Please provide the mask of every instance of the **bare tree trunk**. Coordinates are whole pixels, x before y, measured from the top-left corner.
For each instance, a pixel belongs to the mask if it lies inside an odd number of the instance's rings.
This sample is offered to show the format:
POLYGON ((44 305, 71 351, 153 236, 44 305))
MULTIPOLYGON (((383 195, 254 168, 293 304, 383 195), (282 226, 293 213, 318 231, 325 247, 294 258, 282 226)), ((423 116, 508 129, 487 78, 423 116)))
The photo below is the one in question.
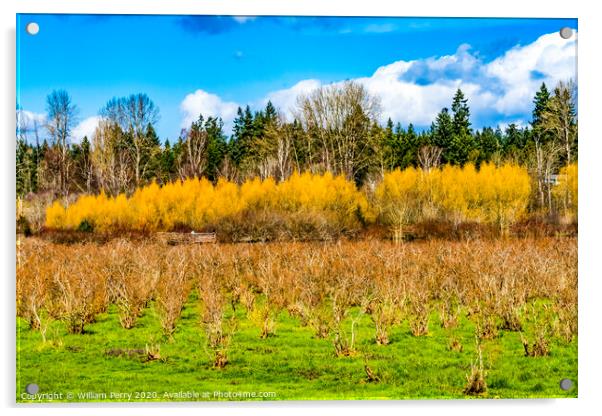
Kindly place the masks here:
POLYGON ((140 172, 141 156, 141 152, 140 139, 138 136, 138 138, 134 140, 135 154, 135 180, 136 188, 140 186, 140 172))
POLYGON ((544 185, 543 174, 543 158, 542 149, 540 141, 538 137, 535 138, 536 152, 536 173, 538 188, 538 193, 540 200, 539 204, 542 209, 545 205, 544 185))

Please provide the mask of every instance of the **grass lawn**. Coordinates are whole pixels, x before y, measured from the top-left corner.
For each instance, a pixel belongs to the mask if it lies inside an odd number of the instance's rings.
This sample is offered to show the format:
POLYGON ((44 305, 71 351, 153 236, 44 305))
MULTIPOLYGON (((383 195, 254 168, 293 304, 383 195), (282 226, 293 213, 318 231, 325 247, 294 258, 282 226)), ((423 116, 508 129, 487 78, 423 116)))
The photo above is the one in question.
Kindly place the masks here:
MULTIPOLYGON (((196 299, 191 298, 183 312, 172 340, 163 339, 158 317, 151 304, 132 330, 122 329, 114 304, 95 323, 87 325, 85 334, 69 335, 61 322, 53 322, 47 332, 47 341, 43 342, 40 333, 29 330, 25 321, 17 319, 17 402, 38 402, 22 396, 28 383, 37 383, 39 393, 62 393, 63 397, 53 401, 158 401, 185 400, 274 400, 403 399, 468 398, 463 393, 470 367, 477 357, 473 323, 463 316, 456 329, 442 329, 437 314, 431 315, 429 336, 413 337, 406 321, 392 328, 389 346, 374 343, 374 328, 369 316, 361 316, 357 330, 357 356, 336 358, 331 339, 315 339, 312 331, 284 312, 278 316, 275 335, 260 340, 260 330, 246 318, 241 308, 237 309, 239 325, 228 352, 229 364, 223 369, 213 369, 211 352, 205 348, 205 334, 199 322, 199 310, 196 299), (136 354, 110 354, 106 352, 143 349, 148 345, 160 344, 161 360, 145 361, 136 354), (459 339, 463 347, 462 352, 450 351, 448 347, 451 336, 459 339), (378 375, 380 382, 369 382, 364 368, 365 363, 378 375), (246 392, 274 392, 275 397, 240 397, 246 392), (196 392, 198 397, 187 397, 179 392, 196 392), (133 394, 112 397, 110 392, 133 394)), ((551 354, 546 357, 526 357, 518 332, 500 331, 498 338, 483 343, 482 349, 488 391, 479 397, 490 398, 577 397, 577 339, 568 344, 553 338, 550 345, 551 354), (559 383, 565 377, 576 383, 570 391, 560 390, 559 383)))

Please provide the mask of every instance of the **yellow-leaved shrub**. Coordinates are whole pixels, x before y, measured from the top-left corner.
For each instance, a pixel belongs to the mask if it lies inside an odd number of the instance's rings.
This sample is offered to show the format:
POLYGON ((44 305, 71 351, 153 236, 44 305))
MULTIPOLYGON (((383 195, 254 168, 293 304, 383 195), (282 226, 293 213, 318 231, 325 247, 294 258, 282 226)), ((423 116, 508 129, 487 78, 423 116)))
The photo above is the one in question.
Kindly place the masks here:
MULTIPOLYGON (((508 233, 510 225, 525 215, 531 190, 529 175, 525 168, 510 164, 501 165, 483 164, 477 170, 471 163, 463 167, 449 165, 429 171, 411 168, 386 173, 374 192, 373 204, 369 206, 367 196, 357 189, 354 183, 342 177, 329 174, 317 175, 309 173, 295 174, 283 182, 277 183, 271 178, 265 180, 251 179, 239 185, 221 178, 215 185, 205 179, 194 178, 167 184, 161 187, 155 183, 138 189, 129 198, 124 193, 112 198, 104 194, 82 196, 74 203, 65 208, 57 201, 46 210, 46 225, 49 229, 81 230, 83 224, 101 232, 127 230, 147 232, 210 228, 240 228, 242 233, 253 234, 274 226, 294 238, 300 233, 324 235, 357 230, 365 223, 373 222, 377 215, 381 222, 392 227, 398 238, 407 224, 433 219, 447 221, 456 225, 466 221, 496 225, 502 234, 508 233)), ((576 216, 577 198, 577 167, 572 165, 562 170, 560 184, 554 191, 558 199, 562 199, 576 216)))
POLYGON ((305 173, 292 175, 289 179, 277 184, 271 177, 265 180, 255 179, 249 180, 239 185, 221 178, 215 186, 207 180, 194 178, 167 184, 161 187, 154 183, 138 189, 129 197, 123 194, 109 198, 105 194, 81 196, 75 203, 65 207, 57 201, 46 210, 46 226, 51 229, 77 230, 84 223, 90 224, 93 229, 102 232, 130 230, 147 232, 186 229, 199 229, 226 221, 244 213, 262 214, 266 217, 289 214, 313 216, 319 216, 321 223, 334 224, 342 230, 358 228, 363 220, 369 219, 367 198, 352 183, 341 176, 334 176, 328 173, 321 175, 305 173))
POLYGON ((560 170, 558 178, 558 183, 553 190, 553 195, 559 207, 563 210, 566 217, 572 221, 576 221, 578 213, 578 163, 571 163, 560 170))
POLYGON ((403 234, 403 227, 417 218, 422 211, 422 206, 427 199, 426 197, 427 187, 422 186, 426 184, 426 177, 423 172, 411 167, 404 170, 397 169, 384 175, 382 182, 378 185, 375 191, 375 201, 383 222, 392 226, 395 239, 400 239, 403 234))
POLYGON ((457 224, 466 221, 488 223, 497 225, 502 233, 506 233, 510 225, 523 216, 526 211, 531 190, 528 173, 525 169, 515 165, 507 164, 497 167, 492 164, 483 164, 478 171, 471 163, 463 167, 446 165, 441 169, 425 171, 408 168, 403 171, 397 170, 385 174, 383 181, 377 187, 375 193, 375 202, 379 210, 381 221, 394 227, 396 232, 400 232, 400 228, 407 223, 434 218, 447 220, 457 224))

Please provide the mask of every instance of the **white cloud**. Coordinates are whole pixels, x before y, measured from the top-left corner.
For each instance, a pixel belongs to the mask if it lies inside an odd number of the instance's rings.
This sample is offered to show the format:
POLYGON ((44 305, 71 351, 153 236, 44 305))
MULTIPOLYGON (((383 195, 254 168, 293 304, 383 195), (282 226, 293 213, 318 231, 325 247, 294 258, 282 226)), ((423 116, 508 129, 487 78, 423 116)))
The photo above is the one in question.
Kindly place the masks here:
POLYGON ((381 122, 388 118, 405 124, 413 123, 417 125, 426 126, 432 122, 441 108, 450 106, 451 99, 457 89, 461 88, 470 100, 471 108, 484 108, 491 105, 495 98, 492 93, 484 90, 477 80, 478 76, 479 61, 470 51, 469 45, 461 45, 455 54, 412 61, 398 61, 378 68, 372 76, 355 80, 364 85, 371 94, 380 97, 381 103, 381 122))
MULTIPOLYGON (((237 108, 246 106, 236 102, 224 101, 217 95, 199 89, 192 93, 187 95, 181 103, 180 107, 183 117, 180 128, 189 128, 192 122, 197 120, 199 115, 216 117, 220 117, 224 123, 224 134, 229 135, 232 133, 233 121, 237 114, 237 108)), ((298 95, 307 94, 322 85, 318 80, 310 79, 301 81, 289 88, 271 92, 264 97, 250 104, 253 109, 261 109, 271 100, 275 107, 290 119, 295 106, 298 95)))
POLYGON ((297 98, 302 95, 306 95, 310 93, 321 86, 320 81, 313 79, 307 79, 299 82, 289 88, 275 91, 268 93, 266 97, 260 101, 260 105, 265 106, 269 100, 274 106, 281 111, 288 117, 291 117, 297 104, 297 98))
MULTIPOLYGON (((36 113, 25 110, 17 110, 16 114, 17 120, 17 130, 25 134, 32 141, 34 133, 33 130, 37 126, 39 137, 41 139, 47 136, 45 127, 46 121, 46 115, 42 113, 36 113)), ((86 135, 90 141, 101 118, 98 116, 92 116, 83 120, 74 127, 71 132, 70 138, 73 143, 79 143, 86 135)))
POLYGON ((575 31, 570 39, 566 40, 561 38, 557 32, 543 35, 534 42, 524 46, 516 46, 485 66, 483 70, 485 74, 500 83, 503 91, 499 100, 495 105, 496 109, 503 114, 514 114, 528 111, 532 105, 531 101, 535 92, 543 81, 551 88, 560 80, 565 80, 576 77, 576 45, 577 32, 575 31))
POLYGON ((46 115, 42 113, 37 113, 21 109, 16 110, 16 125, 18 133, 27 135, 31 132, 37 127, 39 134, 41 134, 43 130, 46 119, 46 115))
POLYGON ((503 121, 499 122, 497 126, 498 127, 503 131, 504 131, 512 124, 514 124, 518 129, 527 127, 527 123, 524 120, 520 119, 515 119, 517 120, 503 121))
MULTIPOLYGON (((460 87, 469 101, 473 123, 478 127, 482 127, 480 120, 513 120, 516 124, 526 125, 526 120, 530 115, 533 97, 543 81, 552 89, 558 81, 576 77, 576 31, 569 40, 562 39, 557 32, 541 36, 530 44, 515 46, 491 62, 484 63, 478 53, 472 51, 469 44, 460 45, 454 54, 407 61, 401 60, 379 67, 371 76, 353 79, 365 86, 370 93, 379 97, 381 102, 381 122, 388 118, 406 125, 410 123, 420 126, 429 126, 442 107, 450 107, 453 95, 460 87)), ((182 126, 188 126, 199 114, 219 116, 225 121, 228 134, 228 124, 236 115, 237 103, 222 101, 218 96, 199 90, 185 98, 181 105, 185 115, 182 126)), ((255 102, 257 108, 264 106, 269 100, 288 117, 292 115, 299 95, 309 93, 323 84, 317 78, 298 81, 293 87, 270 92, 255 102)))
POLYGON ((501 56, 489 63, 483 63, 477 53, 472 53, 469 45, 461 45, 453 55, 429 58, 411 61, 398 61, 378 68, 372 76, 358 79, 372 94, 378 95, 381 99, 383 120, 389 117, 405 124, 412 122, 419 125, 428 126, 442 107, 450 107, 451 99, 457 88, 461 88, 468 99, 474 121, 493 113, 504 117, 530 114, 533 96, 543 81, 551 88, 559 81, 576 77, 576 31, 571 39, 565 41, 556 33, 543 35, 532 43, 524 46, 515 46, 501 56))
MULTIPOLYGON (((418 85, 412 82, 401 81, 399 77, 411 66, 412 62, 399 61, 389 65, 379 68, 371 77, 357 78, 353 81, 363 84, 372 95, 379 97, 381 106, 381 121, 385 121, 389 117, 404 124, 412 123, 420 125, 429 125, 433 119, 432 115, 440 111, 442 107, 448 106, 451 98, 460 84, 460 81, 451 81, 439 84, 424 85, 418 85)), ((319 80, 310 79, 301 81, 289 88, 268 93, 259 103, 258 107, 263 107, 269 100, 289 118, 293 115, 299 96, 308 94, 322 85, 319 80)), ((462 88, 467 92, 473 92, 479 86, 466 84, 462 88)))
POLYGON ((201 113, 204 117, 211 116, 221 117, 224 122, 224 130, 226 134, 230 133, 233 119, 235 118, 237 110, 240 105, 235 102, 231 102, 223 101, 219 96, 207 92, 201 89, 197 89, 194 93, 188 94, 180 104, 180 108, 184 116, 181 125, 182 128, 189 128, 193 121, 196 121, 201 113))
POLYGON ((86 137, 91 141, 99 122, 100 122, 101 118, 100 116, 91 116, 81 121, 77 126, 72 129, 71 134, 71 139, 73 143, 80 143, 83 138, 86 137))

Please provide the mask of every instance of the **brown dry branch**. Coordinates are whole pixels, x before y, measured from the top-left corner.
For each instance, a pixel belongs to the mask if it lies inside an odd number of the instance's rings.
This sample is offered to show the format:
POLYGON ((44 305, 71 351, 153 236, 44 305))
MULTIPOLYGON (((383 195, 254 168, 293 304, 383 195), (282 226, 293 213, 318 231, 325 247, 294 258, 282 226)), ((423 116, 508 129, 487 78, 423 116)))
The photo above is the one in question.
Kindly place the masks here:
POLYGON ((206 336, 206 345, 211 350, 212 356, 213 367, 218 368, 224 368, 228 362, 227 351, 236 327, 234 317, 228 322, 225 320, 224 313, 226 300, 220 288, 214 280, 200 278, 198 288, 201 301, 202 317, 202 322, 206 336))
POLYGON ((72 332, 80 332, 111 304, 116 306, 122 326, 130 329, 153 298, 165 334, 172 334, 193 280, 198 283, 203 315, 203 327, 217 367, 225 365, 232 331, 224 306, 229 304, 239 315, 238 304, 247 311, 248 319, 257 312, 260 335, 267 336, 275 331, 276 316, 284 310, 312 329, 316 337, 332 339, 336 354, 352 355, 358 346, 355 339, 360 316, 365 312, 371 316, 376 341, 385 345, 398 324, 407 318, 413 335, 426 335, 432 310, 438 312, 442 326, 451 330, 464 314, 478 328, 479 339, 490 339, 502 331, 523 331, 525 337, 537 335, 527 341, 529 352, 540 354, 545 348, 535 347, 538 335, 536 322, 548 322, 539 344, 550 343, 557 337, 569 342, 577 336, 577 246, 575 238, 474 239, 470 241, 430 240, 400 245, 378 240, 264 244, 226 244, 167 247, 157 242, 124 239, 98 243, 57 244, 30 237, 22 240, 17 268, 17 313, 34 329, 44 329, 51 319, 64 320, 72 332))
POLYGON ((191 283, 188 259, 183 252, 177 252, 170 253, 168 262, 166 260, 156 287, 156 303, 162 329, 165 336, 171 338, 176 328, 176 322, 180 315, 191 290, 191 283))
POLYGON ((123 241, 117 243, 111 252, 107 264, 109 275, 110 296, 115 302, 119 310, 120 322, 123 328, 131 329, 134 325, 154 293, 155 286, 161 274, 160 265, 157 251, 153 252, 151 246, 146 244, 138 247, 123 241))
POLYGON ((414 297, 410 301, 408 305, 409 307, 409 311, 408 318, 412 335, 419 336, 427 335, 429 331, 429 326, 430 306, 428 302, 428 297, 425 292, 417 291, 414 297))
POLYGON ((240 303, 244 306, 247 316, 251 316, 250 315, 254 307, 256 296, 255 292, 252 287, 251 287, 243 282, 238 290, 239 292, 239 297, 240 303))
POLYGON ((486 373, 484 369, 483 362, 481 346, 477 338, 477 350, 478 356, 477 360, 471 364, 471 369, 470 373, 466 375, 467 383, 463 391, 467 395, 479 395, 485 393, 487 390, 486 379, 486 373))
POLYGON ((83 333, 85 324, 94 322, 96 315, 105 310, 107 301, 105 280, 96 274, 95 269, 91 266, 94 261, 90 253, 82 253, 71 259, 63 257, 53 273, 53 284, 55 291, 56 301, 59 305, 61 318, 66 324, 68 332, 77 334, 83 333))
POLYGON ((547 338, 547 329, 544 326, 537 328, 536 333, 531 343, 529 340, 522 332, 521 335, 521 341, 523 345, 526 357, 539 357, 548 356, 550 353, 550 349, 549 342, 547 338))
POLYGON ((37 256, 25 249, 21 249, 21 254, 24 260, 17 262, 17 275, 18 277, 16 286, 17 292, 16 302, 17 306, 17 314, 26 320, 31 330, 40 330, 44 341, 47 325, 46 321, 42 318, 45 314, 43 309, 47 304, 47 300, 49 289, 49 283, 46 276, 49 274, 48 268, 52 263, 43 259, 41 255, 45 254, 44 245, 37 247, 30 247, 33 249, 39 249, 44 251, 37 256))
POLYGON ((390 343, 389 334, 393 325, 399 321, 399 313, 398 306, 390 299, 379 299, 374 301, 369 313, 375 326, 375 340, 378 345, 386 345, 390 343))
POLYGON ((451 295, 446 295, 440 305, 440 315, 439 313, 442 328, 449 329, 457 327, 461 308, 457 298, 451 295))

